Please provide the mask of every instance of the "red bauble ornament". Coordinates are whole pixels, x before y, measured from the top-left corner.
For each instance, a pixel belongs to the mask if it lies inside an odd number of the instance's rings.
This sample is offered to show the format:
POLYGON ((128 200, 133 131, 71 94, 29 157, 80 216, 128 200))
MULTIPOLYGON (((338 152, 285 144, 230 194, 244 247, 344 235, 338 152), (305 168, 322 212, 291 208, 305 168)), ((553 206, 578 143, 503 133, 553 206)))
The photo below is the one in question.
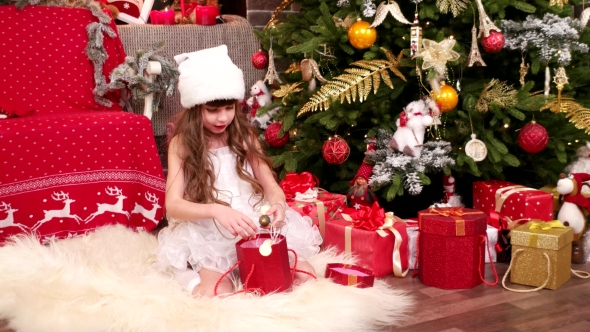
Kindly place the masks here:
POLYGON ((482 40, 482 46, 486 52, 491 53, 496 53, 502 50, 504 46, 505 40, 504 35, 500 32, 499 32, 492 30, 489 35, 488 37, 483 37, 482 40))
POLYGON ((518 142, 520 147, 524 150, 529 153, 536 153, 540 152, 547 146, 549 137, 547 130, 543 126, 533 121, 524 126, 521 130, 518 136, 518 142))
POLYGON ((269 125, 264 133, 265 139, 270 146, 277 148, 283 147, 289 140, 289 133, 286 131, 282 137, 277 137, 282 127, 281 123, 276 122, 269 125))
POLYGON ((266 68, 268 64, 269 58, 268 59, 268 54, 260 49, 257 52, 252 55, 251 62, 253 66, 257 69, 261 70, 266 68))
POLYGON ((324 158, 329 164, 338 165, 343 163, 348 157, 350 153, 350 148, 345 140, 338 136, 334 136, 325 142, 322 148, 322 154, 324 158))

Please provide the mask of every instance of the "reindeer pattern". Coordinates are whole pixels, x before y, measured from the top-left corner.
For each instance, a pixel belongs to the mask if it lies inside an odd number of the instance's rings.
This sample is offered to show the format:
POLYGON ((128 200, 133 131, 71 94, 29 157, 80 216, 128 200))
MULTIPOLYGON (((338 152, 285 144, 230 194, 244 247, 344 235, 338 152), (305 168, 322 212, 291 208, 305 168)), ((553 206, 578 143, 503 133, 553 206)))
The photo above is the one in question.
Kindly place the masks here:
POLYGON ((15 223, 14 216, 14 212, 16 212, 19 210, 11 208, 11 205, 4 202, 3 201, 0 205, 0 212, 3 212, 7 214, 6 218, 2 220, 0 220, 0 229, 3 228, 11 227, 12 226, 17 227, 26 232, 28 227, 24 225, 19 223, 15 223))
POLYGON ((24 232, 31 232, 35 233, 41 226, 54 219, 59 219, 59 223, 65 218, 73 219, 79 226, 83 220, 85 225, 98 216, 109 212, 123 214, 129 219, 133 213, 139 214, 148 220, 156 224, 160 221, 156 217, 157 211, 162 207, 156 194, 148 192, 144 193, 145 198, 152 206, 149 208, 143 206, 136 202, 134 208, 130 213, 124 210, 123 201, 127 199, 122 190, 115 186, 114 187, 106 186, 105 193, 110 197, 114 197, 109 202, 101 203, 97 203, 96 211, 90 214, 84 219, 77 215, 71 212, 71 205, 77 201, 70 197, 68 192, 61 191, 52 193, 51 197, 54 201, 63 203, 62 209, 43 210, 44 215, 43 219, 39 220, 31 227, 18 221, 22 221, 26 212, 24 211, 15 217, 15 213, 20 209, 12 208, 10 203, 0 201, 0 218, 5 218, 0 220, 0 234, 2 229, 10 227, 17 227, 24 232))
POLYGON ((103 214, 106 212, 119 213, 125 214, 129 220, 130 214, 123 210, 123 200, 128 198, 122 194, 122 190, 116 187, 112 188, 108 186, 104 191, 110 196, 114 196, 117 198, 117 202, 114 204, 102 203, 97 203, 97 211, 92 214, 85 219, 85 223, 87 223, 93 219, 98 215, 103 214))
POLYGON ((64 207, 60 210, 43 210, 45 215, 43 219, 38 221, 32 228, 33 231, 35 231, 42 225, 50 220, 54 218, 73 218, 79 225, 79 221, 83 221, 80 217, 76 215, 72 215, 70 209, 71 203, 75 202, 75 200, 69 198, 69 194, 62 191, 59 193, 54 192, 51 196, 53 200, 58 201, 64 201, 64 207))
POLYGON ((152 203, 152 208, 148 210, 142 206, 137 203, 135 203, 135 207, 131 213, 138 213, 142 215, 146 219, 150 220, 156 224, 158 224, 158 222, 155 218, 156 213, 157 209, 161 207, 158 203, 158 199, 155 194, 149 193, 145 193, 145 198, 146 198, 148 202, 152 203))

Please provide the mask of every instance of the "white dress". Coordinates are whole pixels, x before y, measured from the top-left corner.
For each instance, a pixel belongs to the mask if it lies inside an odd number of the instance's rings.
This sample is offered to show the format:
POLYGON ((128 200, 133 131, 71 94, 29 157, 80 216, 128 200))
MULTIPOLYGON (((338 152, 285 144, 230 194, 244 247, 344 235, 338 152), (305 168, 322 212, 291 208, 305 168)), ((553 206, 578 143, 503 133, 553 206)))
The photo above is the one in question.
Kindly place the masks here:
MULTIPOLYGON (((163 228, 158 235, 159 246, 156 251, 157 260, 156 267, 161 270, 179 274, 187 271, 187 261, 195 272, 203 268, 221 273, 228 271, 237 261, 235 245, 241 238, 232 235, 216 221, 217 227, 212 219, 185 221, 172 219, 169 224, 177 226, 163 228)), ((259 206, 253 207, 258 202, 259 196, 251 196, 253 191, 251 185, 239 178, 236 169, 237 158, 228 147, 224 147, 209 151, 216 175, 215 186, 219 191, 218 199, 222 200, 230 204, 232 208, 242 212, 253 220, 255 225, 259 226, 258 218, 260 217, 259 206)), ((288 248, 293 249, 300 260, 306 260, 319 252, 322 239, 316 226, 312 226, 312 220, 308 217, 303 217, 297 212, 287 207, 285 214, 286 225, 281 229, 281 234, 286 236, 288 248)), ((246 165, 247 172, 252 173, 250 163, 246 165)))

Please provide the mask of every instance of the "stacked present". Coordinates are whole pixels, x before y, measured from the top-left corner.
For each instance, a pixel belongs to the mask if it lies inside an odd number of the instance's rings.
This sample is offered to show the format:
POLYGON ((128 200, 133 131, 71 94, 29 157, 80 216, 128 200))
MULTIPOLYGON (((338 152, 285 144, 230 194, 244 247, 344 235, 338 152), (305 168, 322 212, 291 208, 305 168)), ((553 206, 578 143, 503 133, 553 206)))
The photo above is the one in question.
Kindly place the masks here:
POLYGON ((498 229, 497 242, 494 247, 497 254, 497 261, 504 262, 510 260, 511 254, 511 248, 508 234, 515 225, 532 220, 548 221, 553 220, 553 196, 548 193, 535 189, 500 180, 489 180, 487 181, 478 181, 473 183, 473 207, 488 214, 488 223, 495 228, 498 229))
POLYGON ((337 214, 332 220, 326 223, 325 245, 336 247, 340 252, 353 253, 359 260, 359 265, 372 271, 377 278, 393 273, 399 277, 405 276, 408 268, 407 236, 405 223, 391 213, 385 213, 383 209, 379 207, 378 203, 374 203, 372 207, 361 206, 359 210, 347 208, 341 214, 337 214))
POLYGON ((302 215, 310 217, 315 225, 319 227, 321 235, 325 240, 325 226, 326 222, 333 218, 338 210, 345 205, 346 196, 327 192, 315 187, 320 184, 316 177, 307 171, 300 174, 294 173, 287 173, 286 177, 279 183, 286 196, 288 206, 302 215))
POLYGON ((484 272, 484 254, 486 243, 487 216, 482 212, 477 210, 460 208, 432 208, 419 212, 418 258, 419 269, 417 273, 423 284, 445 289, 473 288, 483 282, 489 285, 483 278, 484 272))
POLYGON ((487 181, 478 181, 473 183, 473 208, 483 211, 488 214, 493 211, 514 221, 523 219, 548 221, 553 220, 553 196, 545 192, 535 189, 499 180, 489 180, 487 181))

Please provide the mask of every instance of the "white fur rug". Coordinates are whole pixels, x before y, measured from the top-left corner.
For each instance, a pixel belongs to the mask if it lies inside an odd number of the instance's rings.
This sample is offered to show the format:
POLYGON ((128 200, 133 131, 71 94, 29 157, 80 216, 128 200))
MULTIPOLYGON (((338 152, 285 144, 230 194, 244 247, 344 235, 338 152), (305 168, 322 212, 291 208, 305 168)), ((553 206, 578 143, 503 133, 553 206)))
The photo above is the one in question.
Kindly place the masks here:
POLYGON ((35 238, 19 238, 13 243, 0 248, 0 316, 10 320, 10 327, 16 330, 29 332, 42 331, 143 331, 257 331, 375 331, 400 322, 412 304, 412 298, 376 279, 374 288, 360 289, 338 285, 321 277, 328 262, 353 262, 350 257, 336 256, 331 252, 323 252, 310 260, 318 272, 319 279, 297 287, 291 292, 260 297, 242 294, 221 299, 193 298, 181 289, 169 276, 157 273, 149 267, 158 241, 148 233, 136 233, 121 226, 109 226, 83 237, 64 240, 42 247, 35 238))

